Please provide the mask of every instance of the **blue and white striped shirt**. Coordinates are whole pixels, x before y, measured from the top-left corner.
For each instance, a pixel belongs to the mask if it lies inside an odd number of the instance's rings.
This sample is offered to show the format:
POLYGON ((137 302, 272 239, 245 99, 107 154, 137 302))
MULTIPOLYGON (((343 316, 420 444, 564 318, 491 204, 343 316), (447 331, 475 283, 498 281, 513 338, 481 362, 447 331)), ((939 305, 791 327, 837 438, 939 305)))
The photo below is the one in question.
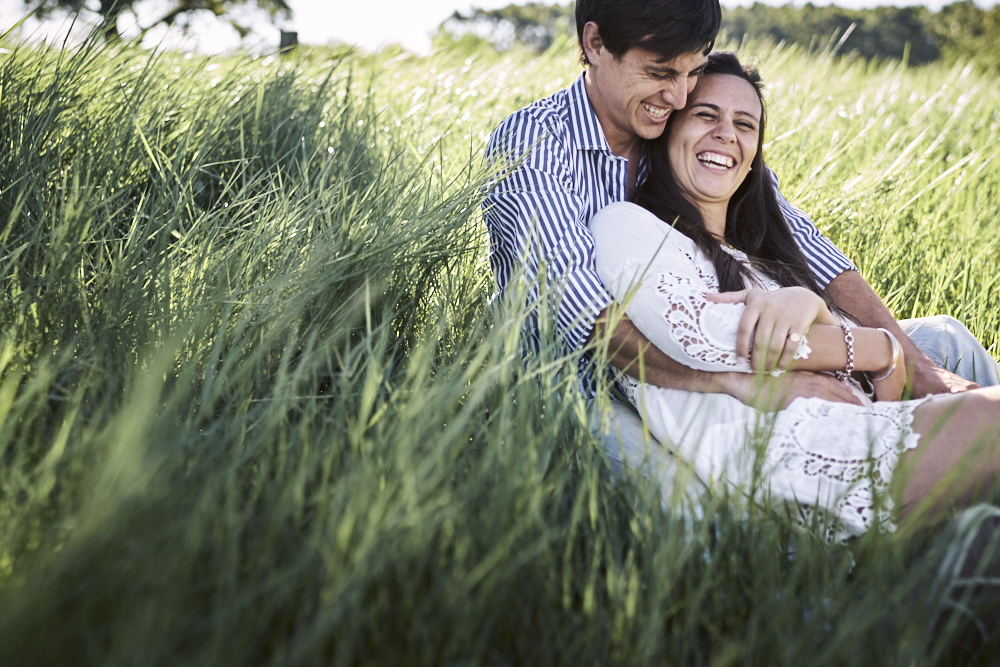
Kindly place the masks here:
MULTIPOLYGON (((518 165, 494 184, 482 207, 490 240, 489 257, 495 276, 498 297, 508 290, 515 275, 528 280, 526 297, 532 304, 547 296, 550 312, 540 321, 537 311, 527 320, 524 335, 526 352, 539 352, 541 342, 539 324, 545 332, 553 322, 567 353, 580 348, 587 339, 601 310, 612 301, 596 273, 594 240, 587 227, 592 215, 611 203, 627 200, 627 159, 613 154, 587 95, 583 73, 574 84, 509 116, 493 131, 485 159, 499 174, 505 166, 518 165), (545 275, 544 285, 534 278, 545 275)), ((821 286, 854 265, 820 232, 805 214, 790 204, 778 193, 780 207, 821 286)), ((583 385, 592 393, 593 379, 585 374, 589 358, 580 359, 583 385)), ((641 161, 637 181, 642 182, 646 165, 641 161)))

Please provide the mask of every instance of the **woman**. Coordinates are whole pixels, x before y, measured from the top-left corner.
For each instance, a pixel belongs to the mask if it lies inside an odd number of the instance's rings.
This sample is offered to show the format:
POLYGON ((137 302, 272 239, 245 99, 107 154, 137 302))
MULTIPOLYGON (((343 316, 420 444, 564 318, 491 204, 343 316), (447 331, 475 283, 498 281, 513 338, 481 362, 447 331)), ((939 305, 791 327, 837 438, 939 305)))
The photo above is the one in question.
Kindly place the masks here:
MULTIPOLYGON (((864 402, 862 406, 800 398, 776 413, 760 412, 729 396, 660 388, 623 376, 622 384, 654 437, 692 465, 699 477, 708 484, 721 479, 743 488, 760 478, 770 496, 832 512, 843 536, 861 534, 877 519, 889 526, 893 498, 905 514, 932 494, 947 493, 947 503, 970 504, 986 494, 1000 465, 1000 388, 900 402, 906 379, 903 352, 889 331, 863 328, 830 311, 780 213, 762 155, 765 120, 759 76, 730 53, 714 53, 684 110, 674 112, 662 137, 650 147, 649 178, 637 193, 636 204, 616 203, 597 214, 589 223, 597 244, 597 264, 600 277, 638 329, 661 350, 683 364, 702 370, 751 372, 751 361, 737 356, 734 343, 743 304, 713 303, 706 294, 747 289, 790 290, 795 303, 813 316, 813 325, 806 332, 788 332, 783 357, 794 357, 794 371, 836 372, 864 402), (865 372, 874 404, 857 380, 865 372), (889 490, 890 483, 900 468, 906 471, 889 490)), ((773 368, 775 358, 752 363, 757 368, 773 368)))

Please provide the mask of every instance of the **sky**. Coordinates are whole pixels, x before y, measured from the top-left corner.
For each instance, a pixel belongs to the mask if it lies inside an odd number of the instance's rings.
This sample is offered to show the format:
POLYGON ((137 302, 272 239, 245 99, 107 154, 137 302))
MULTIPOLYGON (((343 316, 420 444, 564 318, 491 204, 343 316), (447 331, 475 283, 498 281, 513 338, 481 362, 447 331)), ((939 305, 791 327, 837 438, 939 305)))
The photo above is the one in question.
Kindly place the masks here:
MULTIPOLYGON (((467 12, 472 4, 483 9, 493 9, 509 5, 513 0, 330 0, 290 0, 294 18, 272 25, 258 12, 244 11, 235 17, 240 23, 254 25, 254 32, 242 45, 261 52, 277 49, 280 28, 298 32, 300 43, 325 44, 333 41, 356 44, 368 50, 374 50, 391 43, 398 43, 408 50, 423 54, 430 50, 430 38, 437 26, 457 10, 467 12)), ((229 50, 241 45, 235 29, 212 16, 195 15, 186 36, 177 27, 167 30, 164 26, 148 31, 146 44, 161 43, 165 46, 214 53, 229 50)), ((139 0, 136 16, 128 15, 120 25, 130 25, 127 35, 139 34, 139 26, 150 26, 174 4, 170 0, 139 0)), ((68 23, 62 18, 43 24, 30 18, 21 28, 21 36, 53 39, 65 33, 68 23)), ((27 14, 23 0, 0 0, 0 35, 27 14)), ((845 7, 857 8, 888 4, 905 5, 920 4, 915 0, 837 0, 833 4, 845 7)), ((935 10, 951 0, 928 0, 924 4, 935 10)), ((725 6, 752 4, 753 0, 722 0, 725 6)), ((784 4, 784 0, 763 0, 769 4, 784 4)), ((815 5, 832 4, 824 0, 814 0, 815 5)), ((97 0, 88 0, 86 4, 95 5, 97 0)))

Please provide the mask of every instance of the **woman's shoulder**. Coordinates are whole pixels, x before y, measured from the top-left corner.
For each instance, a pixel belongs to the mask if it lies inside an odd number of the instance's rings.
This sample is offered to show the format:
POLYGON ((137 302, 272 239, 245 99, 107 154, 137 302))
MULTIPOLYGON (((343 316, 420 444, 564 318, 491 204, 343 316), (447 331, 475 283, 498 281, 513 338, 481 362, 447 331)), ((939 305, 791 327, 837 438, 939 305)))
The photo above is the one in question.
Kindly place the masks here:
POLYGON ((612 203, 601 209, 591 218, 589 225, 592 229, 596 226, 613 225, 619 225, 630 222, 641 221, 651 218, 655 219, 655 216, 647 210, 631 202, 625 201, 621 201, 612 203))
POLYGON ((662 220, 648 210, 631 202, 615 202, 597 212, 590 220, 589 227, 595 237, 613 238, 617 236, 639 234, 658 245, 668 242, 688 254, 697 250, 696 244, 687 236, 662 220))

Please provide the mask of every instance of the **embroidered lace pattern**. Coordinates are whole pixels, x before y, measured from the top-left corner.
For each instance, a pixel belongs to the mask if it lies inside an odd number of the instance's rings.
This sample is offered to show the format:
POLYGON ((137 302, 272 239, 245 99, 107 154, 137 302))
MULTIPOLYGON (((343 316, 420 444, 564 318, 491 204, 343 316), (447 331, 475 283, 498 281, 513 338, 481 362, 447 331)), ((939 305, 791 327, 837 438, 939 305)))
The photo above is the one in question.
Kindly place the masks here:
POLYGON ((734 342, 737 334, 738 320, 721 320, 713 323, 714 327, 707 326, 706 320, 711 314, 711 304, 705 298, 705 290, 696 288, 692 281, 675 274, 664 272, 659 275, 656 288, 663 297, 666 307, 663 315, 671 328, 671 335, 689 357, 705 362, 719 364, 735 368, 737 364, 734 342))
POLYGON ((838 517, 846 534, 859 534, 869 529, 876 520, 883 529, 894 530, 891 518, 892 503, 887 494, 889 481, 902 453, 917 446, 920 435, 912 430, 913 410, 923 400, 877 403, 866 407, 835 403, 816 398, 795 400, 788 408, 777 413, 767 448, 766 460, 773 466, 770 478, 771 492, 786 499, 802 501, 800 490, 819 491, 819 504, 838 517))
MULTIPOLYGON (((828 541, 841 540, 864 533, 875 524, 885 531, 893 531, 892 504, 887 492, 893 471, 904 451, 917 447, 919 435, 912 430, 913 409, 925 400, 879 403, 864 407, 811 398, 798 400, 761 422, 762 438, 750 437, 754 427, 748 425, 747 436, 743 442, 699 442, 700 447, 740 447, 759 440, 767 443, 762 452, 763 489, 743 488, 750 495, 788 502, 795 507, 794 519, 803 528, 812 528, 816 511, 821 512, 818 525, 825 528, 824 536, 828 541)), ((640 410, 643 398, 642 383, 623 374, 618 381, 628 400, 640 410)), ((728 483, 742 488, 748 480, 727 478, 728 483)), ((658 409, 646 393, 647 409, 658 409)), ((716 476, 709 471, 697 471, 707 478, 716 476)), ((749 415, 748 424, 755 422, 749 415)))

